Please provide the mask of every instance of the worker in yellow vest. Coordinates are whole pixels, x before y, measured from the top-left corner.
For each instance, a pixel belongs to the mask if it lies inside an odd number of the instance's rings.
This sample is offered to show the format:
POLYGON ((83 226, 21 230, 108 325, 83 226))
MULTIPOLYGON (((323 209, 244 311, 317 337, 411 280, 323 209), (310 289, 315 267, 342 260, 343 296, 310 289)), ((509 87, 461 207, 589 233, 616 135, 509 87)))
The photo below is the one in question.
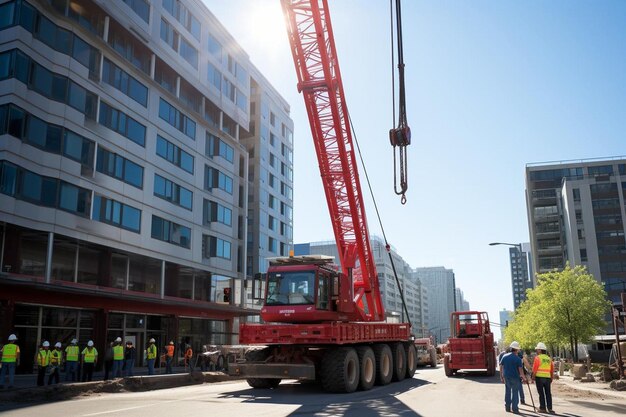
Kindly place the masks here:
POLYGON ((78 341, 74 338, 70 343, 70 345, 65 348, 65 357, 64 357, 66 377, 65 376, 65 381, 68 382, 71 380, 71 382, 76 382, 77 378, 78 365, 79 357, 79 348, 77 345, 78 341))
POLYGON ((82 352, 82 362, 81 360, 82 368, 82 382, 92 381, 94 369, 97 363, 98 357, 98 351, 94 346, 94 342, 91 340, 89 340, 86 348, 82 352))
POLYGON ((50 363, 50 353, 49 349, 50 345, 48 341, 44 341, 38 351, 36 355, 36 361, 38 368, 37 386, 44 386, 44 378, 48 367, 50 363))
POLYGON ((114 342, 112 349, 113 357, 112 378, 123 377, 122 372, 124 361, 124 348, 122 344, 122 340, 121 337, 117 337, 114 342))
POLYGON ((17 344, 17 338, 15 334, 11 334, 8 338, 8 343, 3 346, 0 350, 1 362, 2 365, 0 371, 0 389, 4 388, 5 375, 8 375, 9 383, 8 387, 9 389, 13 388, 15 371, 16 367, 19 366, 20 360, 20 350, 17 344))
POLYGON ((148 375, 154 375, 154 365, 158 352, 158 350, 155 344, 155 338, 150 338, 148 346, 146 350, 146 356, 148 368, 148 375))
POLYGON ((50 385, 54 379, 56 385, 59 382, 60 367, 62 360, 62 350, 61 352, 62 344, 59 342, 57 342, 54 349, 50 353, 50 361, 49 365, 50 369, 50 373, 48 377, 48 385, 50 385))
POLYGON ((533 365, 532 378, 535 382, 539 395, 540 405, 539 412, 555 414, 552 408, 551 383, 554 373, 554 367, 552 359, 547 354, 547 346, 541 342, 536 345, 537 356, 535 357, 533 365))

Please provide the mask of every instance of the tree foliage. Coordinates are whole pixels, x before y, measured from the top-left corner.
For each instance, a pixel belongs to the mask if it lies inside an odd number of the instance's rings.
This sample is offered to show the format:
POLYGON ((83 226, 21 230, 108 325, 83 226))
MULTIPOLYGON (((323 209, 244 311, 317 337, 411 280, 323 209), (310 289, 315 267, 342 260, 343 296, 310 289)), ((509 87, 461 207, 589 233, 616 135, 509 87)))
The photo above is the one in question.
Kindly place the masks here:
POLYGON ((533 348, 539 340, 552 347, 569 347, 577 361, 577 343, 589 343, 596 334, 603 333, 606 325, 604 318, 611 305, 606 299, 606 293, 600 283, 582 266, 571 267, 567 265, 562 271, 555 270, 551 272, 537 275, 537 287, 527 291, 527 299, 519 306, 505 331, 505 339, 508 344, 516 340, 525 348, 533 348))

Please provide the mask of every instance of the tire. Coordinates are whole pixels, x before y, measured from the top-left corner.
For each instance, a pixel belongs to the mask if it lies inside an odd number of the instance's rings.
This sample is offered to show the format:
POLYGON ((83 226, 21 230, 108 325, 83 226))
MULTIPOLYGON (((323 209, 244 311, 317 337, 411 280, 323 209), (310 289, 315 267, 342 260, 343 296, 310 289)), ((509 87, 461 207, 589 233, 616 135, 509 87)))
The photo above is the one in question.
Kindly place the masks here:
POLYGON ((366 391, 372 388, 376 379, 376 363, 373 350, 368 346, 362 346, 355 348, 359 359, 360 376, 358 389, 366 391))
POLYGON ((323 357, 321 365, 321 381, 323 390, 336 393, 350 393, 356 391, 360 381, 360 377, 359 358, 355 349, 350 347, 342 347, 338 348, 329 349, 323 357))
MULTIPOLYGON (((246 380, 250 387, 257 389, 268 389, 277 387, 281 381, 281 379, 269 378, 248 378, 246 380)), ((246 361, 255 362, 259 362, 263 361, 269 357, 270 353, 269 349, 263 349, 261 350, 253 350, 246 353, 245 357, 246 361)))
POLYGON ((392 381, 402 381, 406 376, 407 369, 406 362, 406 354, 404 346, 402 343, 396 343, 391 346, 393 359, 393 370, 392 381))
POLYGON ((430 350, 430 366, 434 368, 438 367, 437 366, 437 355, 435 347, 430 350))
POLYGON ((450 358, 449 355, 445 355, 444 358, 444 368, 445 374, 448 378, 449 377, 453 376, 454 372, 453 371, 450 367, 449 360, 450 362, 450 358))
POLYGON ((376 385, 386 385, 390 383, 393 375, 393 359, 391 350, 387 344, 376 344, 373 348, 375 358, 376 362, 376 385))
POLYGON ((491 377, 495 375, 496 371, 495 362, 495 357, 493 352, 489 353, 487 353, 487 375, 491 377))
POLYGON ((412 379, 416 371, 417 365, 417 352, 415 346, 412 342, 407 342, 409 343, 405 343, 405 350, 407 367, 406 368, 406 378, 412 379))

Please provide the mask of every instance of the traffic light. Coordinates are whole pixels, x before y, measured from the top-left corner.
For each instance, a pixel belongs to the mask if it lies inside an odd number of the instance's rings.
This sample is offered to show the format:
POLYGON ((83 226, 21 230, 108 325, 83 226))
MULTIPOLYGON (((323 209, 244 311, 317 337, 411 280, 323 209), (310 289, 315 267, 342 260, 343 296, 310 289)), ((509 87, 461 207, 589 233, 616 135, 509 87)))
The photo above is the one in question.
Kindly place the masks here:
POLYGON ((227 303, 230 303, 231 290, 230 287, 226 287, 223 291, 223 301, 227 303))

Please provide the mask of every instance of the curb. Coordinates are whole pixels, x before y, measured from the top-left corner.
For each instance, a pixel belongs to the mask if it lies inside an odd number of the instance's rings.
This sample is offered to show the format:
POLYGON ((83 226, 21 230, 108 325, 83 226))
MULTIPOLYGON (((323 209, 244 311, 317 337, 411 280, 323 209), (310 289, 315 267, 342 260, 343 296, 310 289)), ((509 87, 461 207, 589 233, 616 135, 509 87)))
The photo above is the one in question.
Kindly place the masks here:
POLYGON ((608 389, 595 388, 577 384, 573 381, 565 380, 562 378, 558 380, 564 385, 573 389, 590 393, 596 394, 603 395, 624 400, 626 397, 626 391, 622 392, 608 389))

